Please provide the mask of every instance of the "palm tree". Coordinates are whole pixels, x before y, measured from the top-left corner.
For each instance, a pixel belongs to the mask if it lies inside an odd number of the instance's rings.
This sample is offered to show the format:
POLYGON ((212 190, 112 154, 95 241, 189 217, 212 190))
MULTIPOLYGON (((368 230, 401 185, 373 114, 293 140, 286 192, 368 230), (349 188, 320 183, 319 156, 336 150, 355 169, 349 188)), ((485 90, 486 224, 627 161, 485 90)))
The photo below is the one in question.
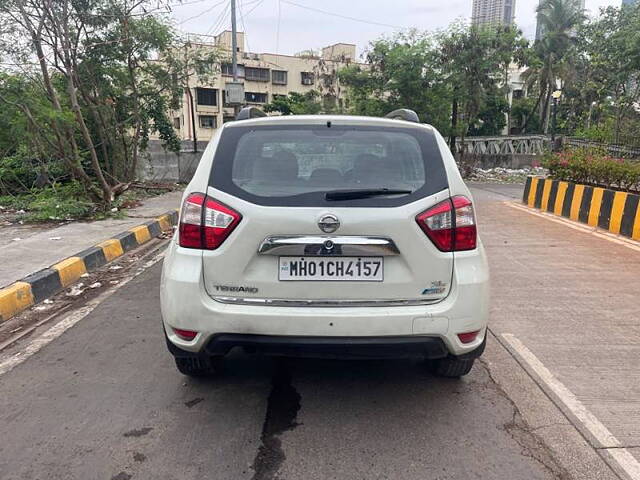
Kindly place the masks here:
POLYGON ((533 112, 539 110, 540 119, 544 132, 547 133, 551 94, 556 88, 556 80, 566 80, 570 75, 574 56, 572 54, 576 41, 576 28, 586 19, 579 0, 542 0, 537 9, 539 27, 542 33, 541 37, 534 45, 534 58, 524 76, 528 88, 538 88, 539 94, 533 112))

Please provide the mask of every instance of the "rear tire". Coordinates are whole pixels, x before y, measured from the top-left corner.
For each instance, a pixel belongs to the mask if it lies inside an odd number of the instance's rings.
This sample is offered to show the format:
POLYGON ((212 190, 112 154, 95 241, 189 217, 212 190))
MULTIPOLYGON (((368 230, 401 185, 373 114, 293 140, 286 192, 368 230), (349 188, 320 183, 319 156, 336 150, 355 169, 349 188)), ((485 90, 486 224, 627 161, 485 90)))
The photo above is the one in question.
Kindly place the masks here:
POLYGON ((214 375, 219 373, 221 369, 222 357, 207 357, 205 356, 199 357, 193 356, 195 357, 175 357, 176 366, 181 374, 191 377, 202 377, 214 375))
POLYGON ((474 364, 475 358, 467 358, 447 357, 442 359, 432 360, 429 363, 429 370, 436 376, 448 378, 458 378, 468 374, 471 370, 474 364))
POLYGON ((475 359, 481 356, 485 350, 488 334, 485 332, 482 343, 474 350, 460 356, 450 355, 444 358, 430 360, 426 363, 429 369, 436 376, 448 378, 458 378, 468 374, 471 370, 474 364, 475 359))

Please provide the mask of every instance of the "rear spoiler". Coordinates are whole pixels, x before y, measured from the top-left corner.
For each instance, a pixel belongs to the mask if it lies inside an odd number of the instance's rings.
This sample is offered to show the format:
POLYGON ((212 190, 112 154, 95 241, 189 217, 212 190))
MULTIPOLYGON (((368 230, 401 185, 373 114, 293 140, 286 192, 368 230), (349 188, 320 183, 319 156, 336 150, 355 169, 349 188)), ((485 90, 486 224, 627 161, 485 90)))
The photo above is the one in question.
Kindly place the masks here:
POLYGON ((415 111, 408 109, 397 109, 385 115, 385 118, 395 119, 419 123, 419 118, 415 111))
POLYGON ((243 107, 237 115, 235 120, 244 120, 258 118, 267 116, 265 112, 256 107, 243 107))

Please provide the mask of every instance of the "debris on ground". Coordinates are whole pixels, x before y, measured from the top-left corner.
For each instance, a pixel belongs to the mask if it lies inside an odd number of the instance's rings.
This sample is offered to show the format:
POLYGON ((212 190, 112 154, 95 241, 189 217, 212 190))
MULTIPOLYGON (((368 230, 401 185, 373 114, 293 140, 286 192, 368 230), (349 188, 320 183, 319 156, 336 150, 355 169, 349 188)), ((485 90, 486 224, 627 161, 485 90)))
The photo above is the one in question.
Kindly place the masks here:
POLYGON ((164 243, 156 241, 150 241, 134 252, 125 253, 123 257, 114 260, 115 264, 103 267, 95 271, 81 275, 83 282, 68 287, 50 298, 43 299, 41 303, 32 307, 5 321, 0 323, 0 345, 20 332, 28 331, 41 322, 47 322, 66 310, 74 306, 82 305, 100 295, 108 289, 118 285, 131 278, 132 274, 136 273, 141 264, 149 258, 155 259, 164 243), (129 259, 133 256, 139 260, 130 264, 129 259))
POLYGON ((475 168, 473 172, 468 179, 470 181, 492 183, 524 183, 527 177, 531 175, 547 175, 548 173, 547 169, 540 167, 524 167, 519 169, 515 169, 500 167, 485 169, 475 168))
POLYGON ((85 288, 84 287, 84 283, 81 282, 71 288, 66 294, 68 296, 75 297, 80 295, 84 292, 85 288))

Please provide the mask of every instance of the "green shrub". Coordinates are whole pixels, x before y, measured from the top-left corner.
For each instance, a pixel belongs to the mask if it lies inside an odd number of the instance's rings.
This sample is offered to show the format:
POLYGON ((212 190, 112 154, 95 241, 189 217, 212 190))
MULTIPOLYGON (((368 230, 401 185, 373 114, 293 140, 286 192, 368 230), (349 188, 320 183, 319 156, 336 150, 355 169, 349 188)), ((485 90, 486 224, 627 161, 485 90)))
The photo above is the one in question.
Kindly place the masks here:
POLYGON ((0 158, 0 194, 5 195, 20 195, 27 194, 34 188, 39 188, 68 178, 68 174, 65 173, 65 168, 60 160, 50 159, 43 161, 38 158, 36 154, 26 147, 21 146, 13 153, 0 158))
POLYGON ((550 175, 554 179, 633 192, 640 192, 640 162, 613 158, 597 150, 585 148, 569 150, 559 153, 548 153, 543 160, 542 165, 549 170, 550 175))
POLYGON ((39 189, 33 189, 27 194, 15 196, 0 196, 0 205, 17 210, 24 210, 23 220, 29 222, 39 222, 82 219, 91 216, 94 212, 94 204, 87 198, 79 184, 72 182, 65 184, 39 189))

